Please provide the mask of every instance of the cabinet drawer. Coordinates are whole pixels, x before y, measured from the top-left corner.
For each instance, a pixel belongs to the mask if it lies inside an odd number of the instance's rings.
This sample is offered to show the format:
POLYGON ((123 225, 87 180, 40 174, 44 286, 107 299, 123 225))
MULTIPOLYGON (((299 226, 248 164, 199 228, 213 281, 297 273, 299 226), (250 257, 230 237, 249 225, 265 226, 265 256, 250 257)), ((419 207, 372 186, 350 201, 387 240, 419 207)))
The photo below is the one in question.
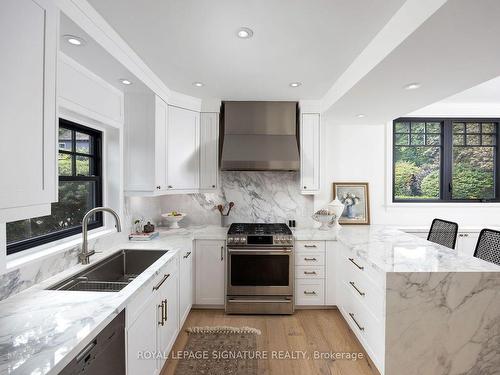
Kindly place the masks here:
POLYGON ((178 255, 176 255, 160 268, 156 275, 147 283, 127 305, 126 310, 126 322, 127 326, 130 326, 138 316, 146 304, 150 303, 150 299, 155 296, 155 291, 152 289, 161 282, 166 275, 170 274, 171 276, 164 282, 169 282, 173 275, 175 275, 178 269, 178 255))
POLYGON ((346 313, 345 317, 348 323, 351 328, 362 342, 364 346, 368 346, 367 351, 373 353, 377 357, 373 360, 379 363, 384 358, 385 346, 385 323, 375 318, 361 303, 357 297, 348 297, 344 309, 346 313))
POLYGON ((302 252, 309 251, 320 252, 325 250, 325 241, 296 241, 295 244, 295 248, 297 252, 302 252))
POLYGON ((324 279, 325 275, 325 273, 324 266, 296 266, 295 271, 295 278, 298 279, 324 279))
POLYGON ((316 280, 312 279, 300 279, 296 281, 295 299, 296 305, 324 305, 324 280, 320 279, 316 280))
POLYGON ((296 253, 295 258, 295 264, 298 266, 311 266, 324 265, 325 260, 325 256, 324 252, 309 252, 305 253, 296 253))
POLYGON ((342 258, 341 263, 342 267, 346 270, 346 274, 351 271, 357 272, 365 277, 369 278, 371 283, 373 283, 381 290, 385 290, 385 273, 378 270, 373 267, 367 262, 359 257, 349 250, 345 250, 342 254, 342 258))
POLYGON ((384 294, 367 281, 368 279, 357 277, 354 273, 351 277, 347 276, 347 279, 342 280, 342 287, 345 288, 345 293, 348 297, 346 298, 357 298, 363 306, 363 307, 369 311, 379 320, 385 319, 385 298, 384 294))

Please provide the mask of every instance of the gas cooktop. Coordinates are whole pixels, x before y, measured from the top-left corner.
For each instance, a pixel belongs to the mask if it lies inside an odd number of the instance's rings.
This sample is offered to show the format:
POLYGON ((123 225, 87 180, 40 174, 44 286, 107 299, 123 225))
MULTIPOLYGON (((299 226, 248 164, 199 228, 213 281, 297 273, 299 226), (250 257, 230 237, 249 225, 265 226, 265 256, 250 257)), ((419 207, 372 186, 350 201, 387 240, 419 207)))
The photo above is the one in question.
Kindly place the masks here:
POLYGON ((291 229, 286 224, 262 223, 233 223, 230 227, 227 234, 227 241, 228 245, 232 246, 236 245, 249 247, 250 246, 284 246, 289 247, 293 246, 293 238, 291 229))

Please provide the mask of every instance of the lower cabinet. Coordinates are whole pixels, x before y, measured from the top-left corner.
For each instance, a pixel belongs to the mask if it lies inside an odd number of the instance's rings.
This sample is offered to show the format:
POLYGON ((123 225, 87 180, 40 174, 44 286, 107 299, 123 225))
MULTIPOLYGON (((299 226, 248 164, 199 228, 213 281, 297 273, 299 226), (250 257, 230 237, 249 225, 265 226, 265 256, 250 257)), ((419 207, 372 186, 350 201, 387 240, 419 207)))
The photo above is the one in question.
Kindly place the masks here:
POLYGON ((194 298, 193 281, 194 281, 193 258, 194 258, 192 249, 181 252, 180 261, 179 290, 179 326, 181 327, 188 315, 193 303, 194 298))
POLYGON ((156 278, 138 294, 138 295, 127 307, 127 375, 152 375, 160 373, 163 366, 175 340, 179 329, 179 316, 178 259, 174 259, 164 267, 156 278))
POLYGON ((225 245, 225 241, 215 240, 195 240, 196 268, 196 305, 223 305, 225 301, 225 264, 226 260, 225 245))

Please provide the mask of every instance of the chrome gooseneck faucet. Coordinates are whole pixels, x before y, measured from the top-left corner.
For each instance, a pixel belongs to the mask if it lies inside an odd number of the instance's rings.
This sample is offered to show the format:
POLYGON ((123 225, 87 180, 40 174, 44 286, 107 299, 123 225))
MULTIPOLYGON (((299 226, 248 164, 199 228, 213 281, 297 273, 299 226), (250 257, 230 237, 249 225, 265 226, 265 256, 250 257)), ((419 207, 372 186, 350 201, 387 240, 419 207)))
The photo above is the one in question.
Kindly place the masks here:
POLYGON ((83 218, 82 223, 82 229, 83 239, 81 251, 78 256, 80 263, 86 265, 90 263, 90 259, 89 259, 91 255, 95 254, 95 251, 93 250, 89 252, 88 247, 88 221, 92 215, 98 212, 107 212, 113 215, 115 219, 116 224, 117 232, 121 232, 121 224, 120 219, 117 213, 113 210, 109 208, 101 207, 97 207, 87 212, 83 218))

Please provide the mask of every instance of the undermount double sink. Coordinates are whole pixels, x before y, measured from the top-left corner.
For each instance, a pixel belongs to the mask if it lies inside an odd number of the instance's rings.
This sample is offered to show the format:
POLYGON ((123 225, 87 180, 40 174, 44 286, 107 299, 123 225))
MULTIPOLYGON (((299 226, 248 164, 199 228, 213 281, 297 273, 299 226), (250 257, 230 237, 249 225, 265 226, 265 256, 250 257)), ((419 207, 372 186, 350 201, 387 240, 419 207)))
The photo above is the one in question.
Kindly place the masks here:
POLYGON ((168 252, 168 250, 136 250, 124 249, 98 262, 86 269, 48 288, 50 290, 90 291, 95 292, 118 292, 130 283, 135 278, 162 256, 168 252))

